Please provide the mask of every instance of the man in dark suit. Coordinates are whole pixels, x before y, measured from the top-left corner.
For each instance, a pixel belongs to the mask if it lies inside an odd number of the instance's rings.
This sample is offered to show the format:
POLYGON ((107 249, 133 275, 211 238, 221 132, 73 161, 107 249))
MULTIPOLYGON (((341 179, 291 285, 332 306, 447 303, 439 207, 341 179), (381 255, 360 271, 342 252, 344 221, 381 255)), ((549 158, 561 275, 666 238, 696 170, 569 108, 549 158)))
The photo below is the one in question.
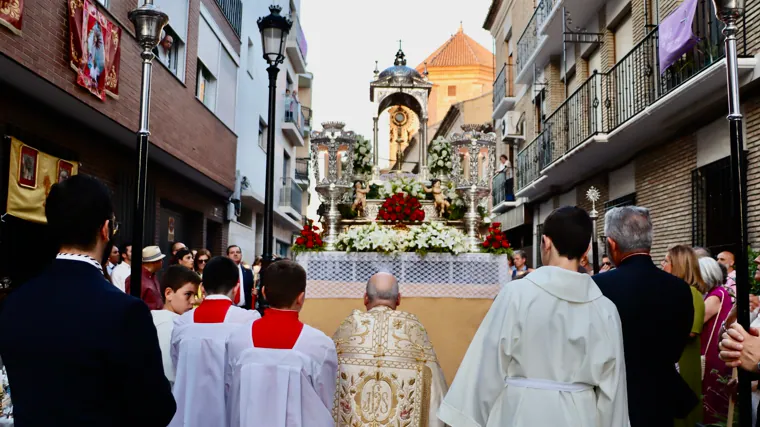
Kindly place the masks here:
POLYGON ((240 247, 236 245, 232 245, 227 248, 227 257, 234 261, 238 267, 239 273, 240 286, 236 291, 234 296, 233 303, 237 306, 242 307, 249 310, 253 308, 254 299, 253 295, 254 279, 253 271, 242 262, 242 251, 240 247))
POLYGON ((0 309, 0 356, 6 366, 13 395, 15 422, 16 427, 96 426, 164 427, 172 420, 176 407, 168 381, 164 375, 157 333, 147 306, 142 301, 123 292, 106 281, 97 258, 113 235, 114 213, 108 189, 94 178, 78 175, 53 186, 46 201, 45 210, 50 234, 59 244, 60 252, 51 266, 11 294, 0 309))
POLYGON ((622 323, 627 376, 628 402, 631 427, 672 427, 674 418, 684 417, 698 402, 697 398, 675 369, 675 363, 679 360, 690 334, 694 313, 691 293, 687 284, 680 279, 659 269, 653 262, 650 255, 653 235, 651 219, 647 209, 633 206, 610 209, 605 216, 605 233, 607 237, 608 253, 616 266, 615 270, 594 276, 594 280, 605 296, 617 306, 622 323))

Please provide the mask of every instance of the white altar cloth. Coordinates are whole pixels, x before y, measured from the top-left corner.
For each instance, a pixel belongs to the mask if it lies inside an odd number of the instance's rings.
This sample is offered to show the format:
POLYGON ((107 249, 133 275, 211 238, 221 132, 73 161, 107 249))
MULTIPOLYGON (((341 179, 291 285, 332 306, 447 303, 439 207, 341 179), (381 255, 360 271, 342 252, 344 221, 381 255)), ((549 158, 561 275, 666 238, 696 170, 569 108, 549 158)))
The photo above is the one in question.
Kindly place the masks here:
POLYGON ((317 252, 308 252, 297 255, 296 261, 303 266, 307 274, 306 298, 361 298, 364 294, 367 280, 377 271, 385 271, 394 274, 399 281, 402 295, 407 297, 494 299, 499 291, 510 279, 506 255, 495 255, 470 253, 457 255, 430 253, 423 257, 414 253, 404 253, 393 255, 373 253, 317 252))

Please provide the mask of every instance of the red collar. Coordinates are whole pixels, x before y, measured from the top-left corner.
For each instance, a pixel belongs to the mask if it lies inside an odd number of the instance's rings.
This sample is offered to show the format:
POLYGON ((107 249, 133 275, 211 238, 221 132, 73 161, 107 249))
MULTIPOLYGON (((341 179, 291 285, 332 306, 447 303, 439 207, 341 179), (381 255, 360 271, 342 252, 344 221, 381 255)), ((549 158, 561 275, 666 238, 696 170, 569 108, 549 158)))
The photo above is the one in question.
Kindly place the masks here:
POLYGON ((299 320, 299 311, 283 310, 268 308, 261 319, 255 321, 252 326, 252 338, 254 347, 260 348, 281 349, 292 349, 300 336, 304 325, 299 320))
POLYGON ((232 301, 228 299, 205 299, 195 310, 193 314, 193 319, 195 323, 223 323, 226 317, 228 311, 232 305, 232 301))

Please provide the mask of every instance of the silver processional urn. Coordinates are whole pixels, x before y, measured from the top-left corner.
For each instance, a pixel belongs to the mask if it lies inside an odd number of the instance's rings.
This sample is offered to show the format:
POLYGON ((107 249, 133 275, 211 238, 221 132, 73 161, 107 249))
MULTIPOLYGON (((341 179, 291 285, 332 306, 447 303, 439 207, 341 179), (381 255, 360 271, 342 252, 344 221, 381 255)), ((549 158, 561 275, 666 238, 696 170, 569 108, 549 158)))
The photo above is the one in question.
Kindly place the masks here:
POLYGON ((496 134, 481 132, 478 125, 462 125, 462 134, 455 134, 451 137, 453 170, 452 177, 457 193, 464 199, 467 209, 464 218, 467 236, 466 243, 468 250, 475 252, 479 252, 481 241, 478 234, 478 230, 482 219, 477 209, 480 201, 490 193, 490 181, 495 169, 495 162, 496 134))
POLYGON ((322 202, 328 204, 328 211, 324 218, 323 228, 325 232, 323 239, 326 250, 331 251, 336 249, 337 238, 339 233, 338 226, 341 217, 338 204, 346 193, 350 192, 353 186, 353 149, 357 136, 354 132, 344 130, 345 124, 341 122, 324 122, 322 132, 312 132, 311 140, 312 164, 317 183, 315 188, 322 202), (326 169, 324 173, 324 177, 320 179, 320 159, 323 159, 326 153, 326 169), (344 156, 347 160, 344 167, 341 161, 344 156))

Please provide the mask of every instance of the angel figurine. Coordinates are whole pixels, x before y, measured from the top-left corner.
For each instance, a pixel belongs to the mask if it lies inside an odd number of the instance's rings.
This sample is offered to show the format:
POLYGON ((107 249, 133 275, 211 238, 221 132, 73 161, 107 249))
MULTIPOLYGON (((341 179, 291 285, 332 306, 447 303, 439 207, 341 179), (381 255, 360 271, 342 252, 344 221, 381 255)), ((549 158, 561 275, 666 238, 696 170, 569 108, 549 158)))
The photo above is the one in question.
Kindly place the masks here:
POLYGON ((354 185, 355 190, 355 194, 354 201, 352 205, 352 210, 354 210, 359 214, 363 215, 366 204, 366 196, 369 192, 369 188, 364 188, 362 181, 356 181, 354 185))
POLYGON ((434 205, 440 217, 442 217, 446 211, 450 206, 450 202, 446 200, 441 187, 441 181, 437 179, 431 180, 431 188, 424 187, 424 191, 427 193, 432 193, 434 200, 434 205))

